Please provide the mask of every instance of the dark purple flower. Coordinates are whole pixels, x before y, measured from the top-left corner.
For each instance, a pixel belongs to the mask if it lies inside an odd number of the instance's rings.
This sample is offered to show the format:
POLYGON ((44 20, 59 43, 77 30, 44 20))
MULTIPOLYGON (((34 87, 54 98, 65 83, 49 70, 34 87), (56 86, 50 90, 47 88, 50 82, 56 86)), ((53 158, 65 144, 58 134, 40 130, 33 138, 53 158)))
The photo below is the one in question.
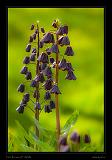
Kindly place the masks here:
POLYGON ((61 36, 58 40, 58 44, 61 46, 63 46, 62 41, 64 37, 65 36, 61 36))
POLYGON ((52 87, 52 81, 53 83, 52 79, 47 79, 43 85, 45 88, 45 90, 50 90, 52 87))
POLYGON ((57 30, 56 34, 59 35, 63 35, 63 27, 61 27, 57 30))
POLYGON ((70 62, 67 62, 66 65, 66 70, 70 71, 68 70, 73 71, 74 71, 74 70, 70 62))
POLYGON ((23 113, 24 111, 24 106, 21 106, 21 105, 15 110, 19 113, 23 113))
POLYGON ((23 99, 26 103, 27 102, 30 100, 30 94, 29 93, 25 93, 23 97, 23 99))
POLYGON ((54 38, 53 34, 52 34, 49 32, 47 32, 44 36, 42 40, 41 41, 45 43, 54 43, 54 38))
POLYGON ((27 80, 31 80, 32 79, 32 75, 30 71, 28 71, 25 76, 25 77, 27 80))
POLYGON ((47 100, 51 99, 51 96, 48 90, 45 94, 44 99, 47 100))
POLYGON ((51 112, 52 112, 52 111, 49 105, 45 105, 44 107, 44 111, 48 113, 51 112))
POLYGON ((20 84, 17 89, 19 93, 20 91, 21 93, 24 92, 25 88, 25 85, 24 84, 20 84))
POLYGON ((34 80, 32 80, 30 86, 32 87, 36 87, 37 82, 34 80))
POLYGON ((53 63, 55 61, 54 58, 50 57, 50 63, 53 63))
POLYGON ((39 102, 36 102, 35 106, 34 107, 35 111, 36 109, 41 110, 41 106, 39 102))
POLYGON ((33 94, 33 97, 39 99, 40 97, 40 93, 39 92, 35 90, 33 94))
POLYGON ((80 143, 80 136, 77 132, 73 132, 70 137, 71 141, 75 142, 80 143))
POLYGON ((33 36, 30 36, 29 42, 33 42, 33 36))
POLYGON ((36 74, 35 81, 37 82, 41 82, 42 84, 45 80, 44 76, 42 72, 40 72, 37 76, 36 74))
POLYGON ((46 52, 49 56, 51 53, 50 49, 48 48, 47 47, 46 52))
POLYGON ((58 45, 57 44, 53 44, 51 48, 50 47, 49 52, 58 53, 59 53, 58 45))
POLYGON ((32 37, 33 37, 34 41, 36 38, 36 33, 34 33, 32 37))
POLYGON ((64 27, 60 27, 57 31, 56 34, 59 35, 68 34, 68 26, 62 26, 64 27))
POLYGON ((43 48, 44 43, 41 41, 39 43, 39 48, 43 48))
POLYGON ((91 141, 91 139, 89 135, 85 134, 84 139, 85 144, 86 143, 90 143, 91 141))
POLYGON ((38 60, 43 63, 49 63, 48 55, 46 53, 42 52, 43 53, 39 55, 38 60))
POLYGON ((41 29, 42 34, 43 33, 45 33, 45 31, 43 27, 41 29))
POLYGON ((20 73, 22 74, 26 74, 28 70, 28 67, 24 66, 21 70, 20 73))
POLYGON ((47 78, 51 78, 52 76, 51 66, 50 68, 49 66, 45 68, 44 73, 46 77, 47 75, 47 78))
POLYGON ((60 152, 70 152, 70 148, 69 145, 60 145, 60 152))
POLYGON ((30 61, 35 61, 35 59, 36 53, 32 53, 30 56, 30 61))
POLYGON ((66 50, 65 51, 65 55, 69 56, 73 56, 74 54, 73 50, 71 46, 67 46, 66 50))
POLYGON ((72 80, 76 80, 76 76, 74 75, 73 71, 69 70, 65 78, 65 79, 72 80))
POLYGON ((34 28, 34 24, 31 25, 31 30, 35 29, 34 28))
POLYGON ((36 29, 35 31, 36 35, 38 33, 38 29, 36 29))
POLYGON ((41 66, 41 70, 44 70, 47 66, 47 64, 46 63, 42 63, 41 66))
POLYGON ((37 52, 36 48, 32 48, 32 53, 36 53, 37 52))
POLYGON ((70 45, 70 42, 68 36, 65 36, 62 38, 61 45, 70 45))
POLYGON ((30 61, 30 57, 26 56, 23 61, 23 64, 28 64, 30 61))
POLYGON ((26 47, 26 52, 30 52, 31 48, 31 44, 28 44, 26 47))
POLYGON ((67 145, 67 135, 63 135, 65 136, 61 136, 59 140, 59 144, 62 145, 67 145))
POLYGON ((50 92, 50 93, 61 94, 61 93, 57 85, 55 84, 54 84, 50 92))
POLYGON ((60 62, 59 65, 59 69, 60 69, 64 70, 66 67, 66 59, 63 58, 60 62))
POLYGON ((50 103, 50 108, 53 109, 55 108, 55 105, 54 101, 51 100, 50 103))

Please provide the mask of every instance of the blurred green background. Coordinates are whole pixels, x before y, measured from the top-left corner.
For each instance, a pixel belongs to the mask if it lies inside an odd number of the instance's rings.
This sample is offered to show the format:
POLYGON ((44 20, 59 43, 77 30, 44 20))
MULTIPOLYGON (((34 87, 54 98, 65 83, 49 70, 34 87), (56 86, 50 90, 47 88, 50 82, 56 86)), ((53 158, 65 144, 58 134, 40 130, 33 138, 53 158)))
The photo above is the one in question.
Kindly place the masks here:
MULTIPOLYGON (((8 11, 8 123, 9 133, 15 134, 19 134, 20 130, 16 126, 15 120, 19 120, 19 121, 26 129, 32 126, 32 118, 33 114, 27 107, 23 115, 17 113, 16 110, 22 98, 22 94, 17 92, 17 88, 19 84, 25 81, 24 76, 20 74, 20 71, 23 66, 22 62, 25 55, 30 54, 25 52, 25 49, 29 39, 31 33, 30 28, 31 24, 36 22, 38 19, 40 22, 40 27, 44 27, 46 31, 53 28, 51 25, 53 20, 57 18, 63 23, 61 24, 67 24, 69 28, 69 33, 68 35, 75 53, 74 57, 68 57, 68 59, 72 64, 75 70, 74 72, 77 78, 77 81, 71 81, 65 80, 65 72, 60 71, 59 76, 59 87, 62 93, 59 97, 59 101, 61 126, 62 128, 66 121, 76 108, 80 114, 78 120, 73 129, 75 129, 80 132, 89 133, 94 144, 99 145, 99 151, 104 151, 103 145, 104 143, 104 9, 102 8, 9 8, 8 11)), ((49 114, 41 113, 40 121, 46 128, 55 129, 55 110, 49 114)), ((65 53, 64 52, 65 48, 61 49, 61 54, 65 53)), ((35 72, 35 66, 33 65, 29 67, 33 67, 35 72)))

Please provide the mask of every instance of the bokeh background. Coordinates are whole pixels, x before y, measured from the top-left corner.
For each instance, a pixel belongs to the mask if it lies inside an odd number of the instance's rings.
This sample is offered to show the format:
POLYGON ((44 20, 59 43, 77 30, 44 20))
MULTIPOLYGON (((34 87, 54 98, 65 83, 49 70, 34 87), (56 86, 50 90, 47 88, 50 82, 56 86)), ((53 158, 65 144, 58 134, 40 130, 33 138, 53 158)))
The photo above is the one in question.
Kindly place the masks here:
MULTIPOLYGON (((20 74, 20 71, 23 66, 22 62, 25 55, 28 55, 25 50, 27 44, 31 33, 30 28, 31 24, 39 20, 40 27, 44 27, 46 31, 53 29, 51 25, 53 20, 57 18, 63 23, 61 24, 67 24, 69 28, 69 33, 68 35, 75 53, 74 57, 68 57, 68 59, 72 64, 75 70, 74 72, 77 78, 77 81, 71 81, 65 80, 66 73, 60 71, 59 76, 59 87, 62 93, 59 97, 61 126, 62 128, 66 121, 76 108, 80 114, 78 118, 77 122, 73 128, 80 132, 89 133, 91 137, 93 143, 98 146, 98 151, 104 151, 104 9, 102 8, 9 8, 8 11, 8 129, 9 133, 14 135, 18 135, 20 131, 16 125, 15 120, 17 120, 26 128, 32 127, 32 118, 33 114, 27 107, 23 115, 17 113, 16 110, 22 98, 22 94, 17 92, 18 85, 24 81, 24 76, 20 74)), ((41 113, 40 121, 46 128, 55 129, 55 110, 49 114, 41 113)), ((63 55, 65 48, 60 50, 63 55)), ((35 69, 35 65, 31 65, 35 69)))

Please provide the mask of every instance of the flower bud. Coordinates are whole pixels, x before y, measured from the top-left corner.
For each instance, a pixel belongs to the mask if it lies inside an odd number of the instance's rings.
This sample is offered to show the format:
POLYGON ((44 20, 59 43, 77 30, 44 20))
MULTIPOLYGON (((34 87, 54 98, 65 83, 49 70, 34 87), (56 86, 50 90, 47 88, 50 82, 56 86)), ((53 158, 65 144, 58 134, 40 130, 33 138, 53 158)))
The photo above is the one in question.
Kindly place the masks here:
POLYGON ((20 84, 17 89, 19 93, 20 91, 21 93, 24 92, 25 88, 25 85, 24 84, 20 84))
POLYGON ((27 80, 31 80, 32 79, 32 75, 30 71, 28 71, 25 76, 25 77, 27 80))
POLYGON ((23 113, 24 111, 24 106, 20 106, 15 110, 19 113, 23 113))
POLYGON ((56 28, 57 28, 57 23, 55 19, 52 24, 53 27, 56 28))
POLYGON ((37 52, 36 48, 32 48, 32 53, 36 53, 37 52))
POLYGON ((63 27, 61 27, 57 30, 56 34, 59 35, 63 35, 63 27))
POLYGON ((38 29, 36 29, 35 31, 36 35, 38 33, 38 29))
POLYGON ((44 43, 41 41, 39 43, 39 48, 43 48, 44 43))
POLYGON ((45 105, 44 107, 44 111, 48 113, 51 112, 52 112, 52 111, 49 105, 45 105))
POLYGON ((44 99, 47 100, 51 99, 51 96, 48 90, 45 94, 44 99))
POLYGON ((84 139, 85 144, 86 143, 90 143, 91 141, 91 139, 89 135, 85 134, 84 139))
POLYGON ((53 82, 51 78, 49 79, 47 79, 43 85, 45 88, 45 90, 50 90, 52 87, 52 82, 53 82))
POLYGON ((24 108, 27 104, 27 103, 23 98, 20 103, 20 106, 24 106, 24 108))
POLYGON ((51 100, 50 103, 50 108, 53 109, 55 108, 55 105, 54 101, 51 100))
POLYGON ((61 93, 57 85, 55 84, 54 84, 50 92, 50 93, 61 94, 61 93))
POLYGON ((78 143, 80 143, 80 136, 77 132, 73 132, 70 137, 71 141, 78 143))
POLYGON ((31 25, 31 30, 35 29, 34 28, 34 24, 31 25))
POLYGON ((33 94, 33 97, 39 99, 40 97, 40 93, 39 92, 35 90, 33 94))
POLYGON ((28 70, 28 67, 24 66, 21 70, 20 73, 22 74, 26 74, 28 70))
POLYGON ((52 76, 51 66, 50 68, 49 66, 45 68, 44 73, 46 77, 47 75, 47 78, 51 78, 52 76))
POLYGON ((34 33, 32 37, 33 37, 34 40, 36 40, 36 33, 34 33))
POLYGON ((31 48, 31 44, 28 44, 26 47, 26 52, 30 52, 31 48))
POLYGON ((35 59, 36 53, 32 53, 30 56, 30 61, 35 61, 35 59))
POLYGON ((54 62, 54 58, 51 57, 50 59, 50 63, 53 63, 54 62))
POLYGON ((26 103, 27 102, 30 100, 30 94, 29 93, 25 93, 23 97, 23 99, 26 103))
POLYGON ((32 87, 36 87, 37 82, 34 80, 32 80, 30 86, 32 87))
POLYGON ((29 42, 33 42, 33 36, 30 36, 29 42))
POLYGON ((43 63, 49 63, 48 55, 46 53, 42 52, 43 53, 39 55, 38 60, 43 63))
POLYGON ((30 61, 30 57, 26 56, 23 61, 23 64, 28 64, 30 61))
POLYGON ((65 79, 72 80, 76 80, 76 76, 74 75, 73 71, 69 70, 65 78, 65 79))
POLYGON ((50 47, 49 52, 58 53, 59 53, 58 45, 57 44, 53 44, 51 48, 50 47))
POLYGON ((65 136, 61 136, 59 139, 59 144, 62 145, 67 145, 67 135, 63 135, 65 136))
POLYGON ((60 152, 70 152, 70 148, 69 145, 60 145, 60 152))
POLYGON ((73 56, 74 54, 73 50, 71 46, 67 46, 66 50, 65 51, 65 55, 69 56, 73 56))
POLYGON ((45 33, 45 32, 44 28, 41 28, 41 32, 44 33, 45 33))
POLYGON ((41 106, 39 102, 36 102, 35 106, 34 107, 35 111, 36 109, 41 110, 41 106))
POLYGON ((60 69, 64 70, 66 67, 66 59, 63 58, 60 62, 59 65, 59 69, 60 69))

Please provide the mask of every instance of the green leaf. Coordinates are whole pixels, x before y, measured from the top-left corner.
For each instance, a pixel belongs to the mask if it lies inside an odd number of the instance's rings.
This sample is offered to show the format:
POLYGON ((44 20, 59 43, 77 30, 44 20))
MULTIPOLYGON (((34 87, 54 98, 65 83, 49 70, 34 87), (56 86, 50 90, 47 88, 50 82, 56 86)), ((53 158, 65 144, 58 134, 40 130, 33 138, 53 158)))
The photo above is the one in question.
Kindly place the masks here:
POLYGON ((79 112, 77 111, 75 111, 70 117, 65 124, 61 131, 61 134, 67 134, 69 131, 73 126, 76 122, 79 115, 79 112))

